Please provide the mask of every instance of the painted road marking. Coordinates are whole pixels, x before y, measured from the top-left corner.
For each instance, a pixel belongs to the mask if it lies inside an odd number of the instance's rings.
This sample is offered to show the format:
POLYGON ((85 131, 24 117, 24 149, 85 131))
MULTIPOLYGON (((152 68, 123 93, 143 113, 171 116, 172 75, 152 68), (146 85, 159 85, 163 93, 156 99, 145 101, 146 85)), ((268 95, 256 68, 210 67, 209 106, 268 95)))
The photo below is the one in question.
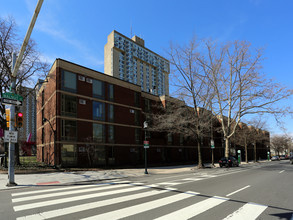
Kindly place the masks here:
POLYGON ((286 170, 283 170, 278 173, 282 173, 286 170))
POLYGON ((268 206, 261 205, 259 204, 252 203, 248 203, 246 204, 237 210, 233 213, 228 216, 224 219, 222 220, 241 220, 252 219, 256 219, 268 206))
MULTIPOLYGON (((46 193, 46 192, 59 191, 69 190, 73 189, 84 188, 96 187, 98 185, 102 186, 105 185, 111 185, 115 184, 113 183, 103 183, 101 184, 85 185, 71 186, 59 188, 49 189, 44 190, 32 191, 16 193, 11 193, 12 197, 27 195, 38 194, 46 193)), ((117 184, 130 183, 130 181, 118 181, 120 182, 115 182, 116 185, 117 184)))
POLYGON ((250 187, 250 185, 249 185, 247 186, 246 186, 229 194, 225 195, 228 197, 232 195, 245 189, 250 187))
POLYGON ((107 220, 111 219, 111 220, 124 218, 130 216, 150 210, 156 208, 173 203, 179 201, 180 201, 191 197, 195 195, 183 193, 179 193, 179 194, 174 195, 148 202, 133 206, 109 212, 106 213, 85 218, 82 220, 94 220, 99 219, 99 220, 103 219, 107 220))
POLYGON ((104 206, 111 205, 123 202, 130 201, 136 199, 143 198, 168 192, 169 191, 157 191, 153 190, 148 192, 140 193, 132 195, 124 196, 116 198, 109 199, 96 202, 86 203, 87 204, 78 205, 66 208, 49 211, 36 214, 17 218, 17 220, 40 220, 45 219, 54 218, 70 214, 93 209, 99 208, 104 206))
POLYGON ((194 204, 185 208, 179 210, 163 216, 156 219, 157 220, 178 220, 178 219, 182 220, 189 219, 198 215, 220 204, 229 200, 229 198, 219 197, 215 196, 213 197, 194 204))
POLYGON ((99 191, 109 189, 109 188, 113 189, 117 188, 126 187, 126 185, 122 185, 124 184, 120 185, 113 185, 103 186, 99 185, 95 187, 97 188, 82 189, 73 191, 69 191, 54 193, 44 194, 32 196, 19 198, 13 199, 12 200, 13 203, 27 201, 39 199, 41 199, 53 197, 69 195, 83 193, 99 191))
MULTIPOLYGON (((137 187, 133 187, 129 188, 103 192, 85 195, 71 197, 45 201, 41 202, 32 203, 23 205, 14 206, 14 210, 17 211, 27 210, 36 208, 49 206, 52 205, 61 204, 69 202, 84 200, 98 197, 111 195, 121 193, 129 192, 146 189, 148 187, 144 186, 135 186, 137 187)), ((116 187, 114 186, 116 185, 112 186, 110 187, 116 187)))

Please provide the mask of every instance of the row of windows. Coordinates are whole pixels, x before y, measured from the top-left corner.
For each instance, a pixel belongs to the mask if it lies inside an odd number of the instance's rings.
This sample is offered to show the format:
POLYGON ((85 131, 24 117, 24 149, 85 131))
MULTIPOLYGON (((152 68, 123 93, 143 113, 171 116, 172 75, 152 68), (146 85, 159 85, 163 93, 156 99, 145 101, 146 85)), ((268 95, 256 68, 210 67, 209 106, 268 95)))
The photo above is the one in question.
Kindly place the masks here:
MULTIPOLYGON (((102 124, 93 124, 92 138, 84 140, 84 141, 89 142, 103 143, 107 140, 105 140, 106 134, 106 127, 107 129, 108 143, 114 143, 115 141, 115 130, 113 125, 108 125, 106 126, 102 124)), ((61 138, 62 140, 71 141, 76 141, 77 139, 77 121, 63 120, 61 122, 61 138)), ((137 128, 135 128, 135 141, 137 144, 141 143, 141 129, 137 128)))
MULTIPOLYGON (((61 97, 61 115, 73 117, 76 117, 77 115, 77 97, 62 94, 61 97)), ((105 121, 105 103, 96 101, 94 101, 92 102, 93 110, 93 119, 96 120, 105 121)), ((110 104, 108 104, 108 121, 113 122, 114 120, 114 105, 110 104)))
MULTIPOLYGON (((77 139, 77 121, 63 120, 61 122, 61 138, 62 140, 71 141, 76 141, 77 139)), ((106 126, 102 124, 93 124, 93 127, 92 138, 83 140, 89 142, 94 142, 101 143, 105 142, 105 128, 106 126)), ((114 127, 113 125, 107 125, 108 142, 113 144, 115 140, 114 127)))
MULTIPOLYGON (((77 92, 77 75, 74 73, 67 71, 64 70, 62 73, 62 88, 63 90, 75 93, 77 92)), ((87 82, 92 84, 93 97, 95 97, 101 99, 105 99, 105 83, 102 81, 101 81, 94 79, 92 79, 87 80, 87 82)), ((114 88, 112 84, 109 84, 108 87, 108 100, 114 100, 114 88)))

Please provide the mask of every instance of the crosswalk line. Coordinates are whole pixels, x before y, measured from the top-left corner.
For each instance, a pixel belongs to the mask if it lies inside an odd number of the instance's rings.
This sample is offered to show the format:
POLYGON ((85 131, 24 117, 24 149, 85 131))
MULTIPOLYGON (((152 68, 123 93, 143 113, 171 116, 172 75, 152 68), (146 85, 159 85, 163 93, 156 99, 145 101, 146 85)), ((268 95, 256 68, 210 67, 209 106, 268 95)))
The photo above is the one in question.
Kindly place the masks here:
MULTIPOLYGON (((41 207, 45 207, 50 205, 54 205, 66 203, 70 202, 77 201, 94 198, 98 197, 105 196, 122 193, 136 191, 146 189, 148 188, 145 186, 132 186, 132 187, 124 189, 120 189, 116 190, 101 192, 92 194, 76 196, 75 197, 63 198, 59 199, 51 200, 40 202, 31 203, 22 205, 14 206, 14 211, 19 211, 32 209, 41 207)), ((115 185, 111 187, 117 186, 115 185)), ((118 186, 120 186, 121 185, 117 185, 118 186)))
POLYGON ((179 210, 160 217, 155 220, 176 220, 178 219, 183 220, 191 218, 196 216, 220 204, 229 200, 228 198, 213 196, 215 197, 210 198, 194 204, 185 208, 179 210))
POLYGON ((31 191, 16 193, 12 193, 11 196, 14 197, 29 195, 37 194, 48 193, 52 193, 52 191, 54 192, 68 190, 72 189, 87 188, 95 187, 98 185, 81 185, 77 186, 72 186, 68 187, 56 188, 52 190, 53 189, 39 190, 35 191, 31 191))
POLYGON ((185 181, 198 181, 203 179, 201 178, 186 178, 181 180, 185 181))
POLYGON ((98 215, 93 216, 86 218, 82 219, 85 220, 97 220, 95 219, 103 220, 103 219, 107 220, 111 219, 111 220, 123 218, 133 215, 137 214, 156 208, 173 203, 179 201, 180 201, 191 197, 195 195, 191 193, 180 193, 175 195, 166 197, 152 201, 129 207, 98 215))
POLYGON ((116 198, 101 201, 78 205, 66 208, 49 211, 36 214, 17 218, 17 220, 40 220, 54 218, 66 215, 89 210, 102 207, 104 206, 111 205, 136 199, 143 198, 168 192, 169 191, 164 191, 152 190, 152 191, 135 194, 116 198))
POLYGON ((248 203, 246 204, 237 210, 233 213, 228 216, 224 219, 222 220, 241 220, 252 219, 256 219, 268 206, 252 203, 248 203))
POLYGON ((13 203, 28 201, 40 199, 49 198, 53 197, 70 195, 74 194, 92 192, 105 190, 110 188, 113 189, 125 187, 127 186, 125 185, 121 184, 123 185, 108 185, 106 186, 96 185, 96 188, 82 189, 77 190, 73 191, 68 191, 55 193, 43 194, 34 196, 24 197, 13 199, 12 200, 13 203))
POLYGON ((98 185, 102 185, 100 186, 114 184, 130 183, 130 181, 118 181, 120 182, 103 183, 102 184, 86 185, 70 186, 59 188, 54 188, 54 190, 50 189, 43 190, 31 191, 15 193, 10 194, 14 197, 26 195, 38 194, 47 193, 45 192, 51 193, 52 191, 56 192, 57 191, 62 191, 72 189, 85 188, 96 187, 98 185))
POLYGON ((178 185, 183 183, 175 182, 162 182, 160 183, 156 183, 159 185, 169 185, 173 186, 178 185))

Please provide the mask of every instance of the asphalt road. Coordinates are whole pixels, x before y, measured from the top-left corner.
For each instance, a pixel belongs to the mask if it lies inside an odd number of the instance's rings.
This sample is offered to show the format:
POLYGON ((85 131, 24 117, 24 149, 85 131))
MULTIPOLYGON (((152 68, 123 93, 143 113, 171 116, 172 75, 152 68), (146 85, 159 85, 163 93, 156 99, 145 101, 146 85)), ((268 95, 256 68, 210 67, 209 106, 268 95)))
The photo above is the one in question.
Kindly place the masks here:
POLYGON ((287 161, 276 161, 265 163, 260 163, 230 168, 205 169, 174 174, 154 175, 149 175, 142 177, 100 182, 82 183, 67 185, 43 186, 0 191, 0 219, 6 220, 11 219, 95 219, 104 219, 108 220, 121 218, 130 219, 177 219, 202 219, 206 220, 221 219, 286 219, 293 220, 293 166, 287 161))

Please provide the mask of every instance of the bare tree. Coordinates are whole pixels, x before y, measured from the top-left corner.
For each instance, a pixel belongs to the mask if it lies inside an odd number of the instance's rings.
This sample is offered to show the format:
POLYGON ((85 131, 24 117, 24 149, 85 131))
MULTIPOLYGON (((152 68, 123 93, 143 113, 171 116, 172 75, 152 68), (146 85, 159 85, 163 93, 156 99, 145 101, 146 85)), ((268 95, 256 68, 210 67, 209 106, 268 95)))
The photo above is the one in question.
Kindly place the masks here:
MULTIPOLYGON (((19 39, 17 35, 16 25, 12 17, 6 18, 0 18, 0 80, 0 92, 2 93, 6 92, 10 90, 10 85, 12 74, 12 53, 17 53, 21 47, 22 39, 19 39)), ((37 51, 36 44, 33 40, 30 40, 24 53, 20 66, 16 81, 16 87, 20 88, 24 85, 35 85, 38 76, 45 76, 48 72, 49 67, 47 63, 41 62, 40 57, 40 53, 37 51)), ((5 119, 2 117, 5 112, 5 106, 1 104, 0 107, 1 115, 0 119, 1 125, 3 128, 5 124, 5 119)))
POLYGON ((234 133, 239 123, 247 116, 253 114, 271 114, 278 118, 289 112, 289 107, 285 107, 277 105, 279 101, 286 99, 293 94, 293 91, 276 83, 272 80, 268 79, 260 72, 263 53, 261 49, 253 50, 248 42, 241 41, 229 42, 221 45, 211 41, 203 41, 201 48, 201 54, 198 59, 201 66, 205 81, 209 87, 209 91, 213 94, 213 100, 210 107, 212 111, 221 121, 221 127, 225 141, 225 156, 227 157, 230 152, 229 145, 230 140, 234 133))
POLYGON ((282 154, 285 149, 290 149, 292 142, 291 138, 290 138, 286 135, 275 135, 271 137, 271 147, 277 155, 280 155, 281 152, 282 154))
POLYGON ((172 72, 175 79, 175 84, 173 85, 177 90, 174 95, 178 99, 168 100, 166 110, 162 115, 157 114, 154 121, 158 130, 176 133, 194 138, 197 144, 198 160, 198 168, 202 167, 201 147, 202 147, 204 135, 209 131, 206 129, 211 127, 209 121, 211 118, 211 113, 207 111, 211 94, 209 93, 207 83, 203 81, 197 61, 198 60, 197 43, 195 39, 192 39, 187 46, 171 45, 169 54, 170 62, 173 68, 172 72))
MULTIPOLYGON (((0 93, 10 92, 10 85, 12 77, 12 54, 16 53, 20 50, 22 39, 18 38, 17 34, 16 25, 12 17, 6 18, 0 18, 0 93)), ((22 59, 16 80, 16 87, 20 93, 22 86, 27 86, 36 85, 37 78, 41 76, 43 77, 47 74, 49 69, 49 65, 41 61, 40 57, 40 53, 37 51, 36 44, 33 40, 30 40, 27 46, 22 59)), ((5 106, 1 102, 0 107, 0 124, 1 128, 6 128, 6 120, 4 117, 5 110, 5 106)))

